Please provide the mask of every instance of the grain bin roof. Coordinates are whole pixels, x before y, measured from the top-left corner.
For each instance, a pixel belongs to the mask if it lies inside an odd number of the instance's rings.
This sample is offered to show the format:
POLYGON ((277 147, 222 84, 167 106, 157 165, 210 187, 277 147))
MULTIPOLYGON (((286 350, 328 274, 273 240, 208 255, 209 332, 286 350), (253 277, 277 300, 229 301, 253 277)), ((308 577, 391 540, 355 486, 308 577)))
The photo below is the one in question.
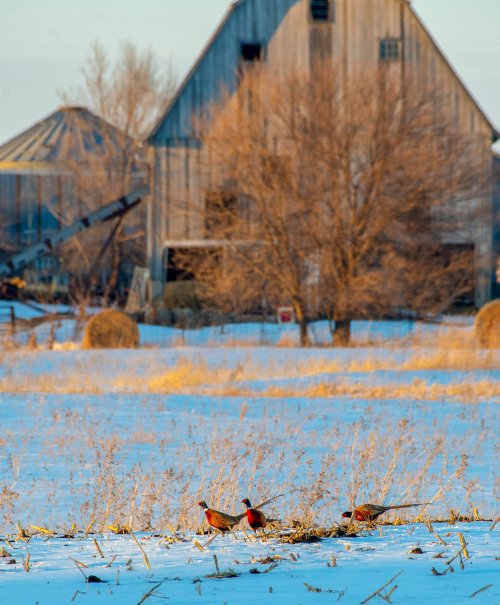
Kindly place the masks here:
POLYGON ((62 107, 17 136, 0 146, 0 166, 15 163, 26 166, 26 162, 41 166, 63 162, 70 159, 78 160, 88 153, 104 153, 104 141, 110 141, 119 148, 118 143, 121 132, 85 108, 81 107, 62 107))

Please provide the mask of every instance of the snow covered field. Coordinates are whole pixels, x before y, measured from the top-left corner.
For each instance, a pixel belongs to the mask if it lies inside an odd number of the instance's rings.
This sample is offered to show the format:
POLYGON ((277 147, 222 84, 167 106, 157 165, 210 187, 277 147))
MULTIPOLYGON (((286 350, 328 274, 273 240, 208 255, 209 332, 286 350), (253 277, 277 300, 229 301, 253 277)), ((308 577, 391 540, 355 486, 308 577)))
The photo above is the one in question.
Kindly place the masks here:
MULTIPOLYGON (((60 605, 72 602, 83 604, 139 604, 144 596, 162 581, 146 603, 194 603, 215 605, 230 604, 252 605, 256 603, 284 604, 360 603, 397 574, 403 572, 386 590, 398 585, 389 602, 407 604, 434 603, 456 605, 475 603, 491 605, 500 602, 497 555, 500 545, 498 531, 488 532, 488 523, 434 526, 445 546, 423 525, 404 527, 384 527, 370 535, 348 539, 327 539, 319 543, 287 545, 274 542, 247 542, 240 533, 238 542, 233 537, 219 538, 202 553, 190 541, 169 544, 161 537, 138 536, 152 570, 146 569, 142 553, 130 536, 106 536, 96 538, 104 558, 98 554, 92 537, 73 540, 36 538, 9 551, 17 563, 10 565, 0 564, 0 602, 22 605, 60 605), (441 573, 450 567, 445 564, 460 550, 459 531, 465 537, 470 559, 463 558, 463 570, 458 558, 450 565, 455 570, 442 576, 433 575, 432 568, 441 573), (218 579, 205 577, 216 572, 213 554, 216 554, 221 573, 232 568, 238 577, 218 579), (105 583, 88 583, 72 559, 84 564, 83 574, 96 576, 105 583), (26 573, 21 562, 30 551, 30 572, 26 573), (474 593, 486 587, 484 591, 472 597, 474 593), (410 552, 419 548, 422 554, 410 552), (332 557, 337 565, 332 567, 332 557)), ((383 602, 377 596, 371 603, 383 602)))
MULTIPOLYGON (((355 330, 361 340, 381 341, 381 345, 344 349, 250 346, 262 339, 262 326, 239 326, 185 333, 146 327, 140 330, 144 348, 136 351, 24 350, 0 352, 0 603, 55 605, 74 602, 86 604, 193 603, 273 603, 277 604, 360 603, 401 571, 385 592, 392 603, 500 603, 500 527, 491 528, 498 513, 500 354, 457 347, 461 335, 446 349, 435 326, 411 326, 413 335, 419 330, 437 345, 394 346, 394 340, 408 338, 410 327, 360 323, 355 330), (283 544, 277 539, 249 541, 242 532, 214 540, 202 553, 192 542, 204 516, 196 502, 205 498, 211 507, 241 513, 243 496, 259 501, 284 492, 285 496, 264 509, 288 525, 297 520, 308 526, 335 527, 344 511, 359 503, 433 502, 405 513, 406 524, 359 532, 358 538, 328 538, 312 544, 283 544), (109 526, 131 526, 149 561, 149 571, 140 548, 130 535, 114 535, 109 526), (232 578, 206 578, 215 572, 214 553, 221 572, 230 568, 239 575, 232 578), (450 512, 488 521, 448 524, 450 512), (74 523, 80 531, 91 525, 90 534, 63 539, 74 523), (461 548, 459 533, 465 538, 469 555, 447 563, 461 548), (29 541, 19 539, 17 524, 33 535, 29 541), (95 575, 106 582, 86 584, 84 576, 95 575), (442 519, 430 532, 425 519, 442 519), (172 543, 172 525, 180 541, 172 543)), ((291 336, 290 327, 268 326, 264 341, 278 343, 291 336)), ((59 342, 71 341, 75 322, 57 326, 59 342)), ((37 340, 45 343, 47 326, 38 327, 37 340)), ((470 336, 470 324, 462 326, 464 344, 470 336)), ((398 519, 389 512, 382 519, 398 519)))
MULTIPOLYGON (((141 338, 141 345, 148 347, 238 345, 256 345, 260 346, 281 344, 295 346, 299 345, 299 336, 297 326, 290 324, 279 325, 272 323, 250 324, 228 324, 224 326, 207 327, 199 330, 183 330, 175 328, 146 325, 140 326, 141 338)), ((44 313, 60 313, 60 317, 51 322, 44 323, 27 332, 21 332, 14 336, 14 340, 20 344, 26 344, 31 334, 35 334, 38 343, 44 345, 52 333, 57 343, 66 343, 81 340, 81 329, 71 317, 64 318, 64 314, 74 313, 76 309, 63 305, 37 305, 33 308, 15 301, 0 301, 0 306, 13 306, 16 318, 33 320, 42 317, 44 313)), ((422 334, 431 336, 443 328, 438 324, 423 324, 409 320, 399 321, 354 321, 352 325, 353 338, 355 342, 369 343, 393 342, 410 337, 414 338, 422 334)), ((324 345, 332 342, 327 322, 321 321, 310 324, 310 338, 315 345, 324 345)), ((448 325, 471 327, 473 318, 461 317, 446 318, 448 325)), ((89 313, 100 310, 90 308, 89 313)))

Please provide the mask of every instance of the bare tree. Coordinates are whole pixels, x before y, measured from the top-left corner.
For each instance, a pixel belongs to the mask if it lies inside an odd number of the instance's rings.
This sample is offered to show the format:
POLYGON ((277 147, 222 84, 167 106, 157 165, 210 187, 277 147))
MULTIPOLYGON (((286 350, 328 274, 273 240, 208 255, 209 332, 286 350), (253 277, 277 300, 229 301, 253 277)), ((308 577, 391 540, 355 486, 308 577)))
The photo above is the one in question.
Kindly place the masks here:
POLYGON ((462 245, 475 239, 473 231, 465 232, 466 226, 475 225, 478 209, 474 200, 480 198, 481 148, 479 139, 461 133, 449 99, 440 91, 427 85, 425 79, 417 75, 403 85, 389 74, 373 74, 363 74, 344 83, 339 94, 335 79, 313 86, 311 110, 322 137, 310 137, 315 173, 309 191, 316 199, 313 231, 319 256, 319 307, 335 324, 334 341, 343 345, 350 341, 350 320, 361 317, 377 317, 411 311, 430 313, 442 312, 459 296, 472 289, 474 264, 472 247, 462 245), (325 99, 337 109, 330 120, 323 107, 325 99))
MULTIPOLYGON (((140 50, 130 42, 122 42, 115 64, 111 62, 102 45, 96 42, 92 46, 86 63, 82 70, 84 83, 80 88, 62 93, 65 104, 84 105, 100 119, 93 124, 86 113, 74 130, 75 134, 66 153, 66 165, 74 177, 74 193, 59 213, 62 220, 68 224, 78 216, 91 211, 118 197, 125 195, 138 184, 149 180, 146 150, 142 141, 164 109, 175 89, 175 78, 170 66, 161 73, 151 50, 140 50)), ((115 289, 124 260, 134 264, 143 264, 145 247, 145 209, 139 209, 112 225, 81 234, 66 245, 64 255, 66 265, 74 278, 74 292, 78 297, 87 296, 93 285, 102 280, 99 275, 100 271, 106 275, 106 293, 115 289)))
POLYGON ((266 300, 270 305, 291 304, 296 312, 302 345, 308 344, 308 318, 322 315, 330 319, 335 343, 348 344, 352 318, 379 317, 404 311, 439 312, 472 287, 473 262, 470 248, 459 243, 472 240, 482 148, 480 138, 462 135, 447 98, 417 74, 403 84, 390 70, 358 73, 346 80, 333 65, 324 64, 309 75, 295 73, 279 79, 256 68, 245 77, 237 95, 212 110, 212 125, 205 137, 206 160, 212 175, 212 190, 207 192, 204 216, 207 237, 220 241, 220 247, 184 258, 185 266, 193 273, 206 300, 222 307, 244 310, 266 300))

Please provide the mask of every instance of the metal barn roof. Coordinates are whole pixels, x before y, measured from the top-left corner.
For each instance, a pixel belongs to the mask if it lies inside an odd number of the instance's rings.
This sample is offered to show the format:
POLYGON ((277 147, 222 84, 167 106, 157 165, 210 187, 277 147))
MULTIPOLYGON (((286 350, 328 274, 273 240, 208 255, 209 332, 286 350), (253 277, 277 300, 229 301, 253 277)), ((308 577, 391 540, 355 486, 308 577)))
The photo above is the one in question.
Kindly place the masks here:
POLYGON ((0 169, 26 168, 29 164, 34 168, 61 163, 70 159, 77 161, 89 153, 104 153, 104 141, 114 141, 118 143, 119 131, 114 127, 83 107, 62 107, 17 136, 0 146, 0 169))

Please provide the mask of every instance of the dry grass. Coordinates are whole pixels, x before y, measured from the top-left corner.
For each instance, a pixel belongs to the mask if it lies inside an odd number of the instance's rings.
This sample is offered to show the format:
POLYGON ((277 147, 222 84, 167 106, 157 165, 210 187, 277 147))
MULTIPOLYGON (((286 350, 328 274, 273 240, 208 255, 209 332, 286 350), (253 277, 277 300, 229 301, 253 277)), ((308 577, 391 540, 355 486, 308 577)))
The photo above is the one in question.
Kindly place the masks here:
MULTIPOLYGON (((426 324, 417 325, 415 333, 404 342, 399 341, 400 346, 405 347, 421 347, 441 349, 478 349, 478 344, 471 326, 442 325, 435 329, 431 330, 426 329, 426 324)), ((394 345, 398 347, 398 341, 394 345)))
POLYGON ((31 395, 21 398, 23 410, 14 429, 3 427, 0 444, 5 454, 0 462, 0 531, 17 523, 53 529, 55 525, 100 531, 112 526, 143 530, 155 528, 198 529, 202 516, 196 502, 205 498, 210 506, 233 513, 242 512, 241 497, 259 500, 284 491, 289 496, 265 510, 269 515, 291 523, 298 520, 305 528, 318 524, 331 528, 341 512, 360 502, 399 502, 428 500, 430 485, 436 506, 425 513, 434 516, 437 507, 469 514, 479 505, 482 515, 490 513, 483 477, 475 475, 476 457, 496 440, 496 425, 484 415, 485 406, 445 407, 421 403, 426 400, 495 401, 500 395, 500 385, 491 378, 478 379, 472 371, 499 369, 499 352, 469 347, 445 348, 350 351, 337 358, 326 351, 293 366, 278 352, 263 362, 250 350, 238 364, 205 360, 206 351, 181 352, 167 372, 156 360, 145 372, 134 367, 142 351, 115 360, 105 352, 87 352, 83 358, 73 357, 44 376, 28 370, 39 367, 39 353, 2 353, 0 392, 31 395), (391 418, 382 406, 352 400, 413 400, 403 418, 391 418), (400 371, 402 380, 397 383, 371 379, 384 370, 400 371), (262 392, 252 388, 252 382, 284 378, 283 386, 269 386, 262 392), (457 373, 454 383, 441 384, 432 371, 451 370, 457 373), (329 412, 345 405, 346 419, 339 423, 327 421, 329 412), (155 394, 193 393, 198 396, 188 402, 155 394), (62 500, 66 501, 67 517, 53 519, 62 500), (214 394, 244 398, 222 402, 209 396, 214 394), (463 420, 465 429, 459 433, 447 427, 463 420), (419 379, 405 379, 405 372, 420 371, 419 379), (47 476, 43 469, 54 467, 59 471, 47 476), (292 396, 305 399, 299 404, 289 400, 292 396), (53 394, 64 393, 69 397, 53 398, 53 394))
POLYGON ((99 394, 103 392, 102 387, 92 383, 92 380, 84 380, 81 375, 65 376, 64 380, 52 375, 41 375, 36 377, 32 377, 24 380, 16 378, 0 378, 0 393, 31 393, 35 391, 39 393, 50 394, 99 394))
POLYGON ((433 350, 415 352, 410 359, 402 364, 400 369, 404 371, 419 370, 458 370, 462 371, 487 370, 494 370, 500 368, 500 355, 495 352, 471 349, 437 348, 433 350))
POLYGON ((243 375, 243 370, 241 366, 237 366, 235 369, 221 368, 210 369, 206 362, 200 361, 197 364, 189 360, 182 360, 175 365, 160 376, 149 381, 148 387, 151 392, 174 392, 188 388, 196 387, 207 384, 222 384, 240 380, 243 375))
POLYGON ((36 364, 38 352, 4 353, 0 362, 4 372, 0 377, 0 392, 27 393, 35 391, 41 393, 96 394, 110 391, 134 393, 204 393, 231 396, 263 396, 346 397, 382 399, 405 398, 430 400, 455 399, 466 401, 497 398, 500 394, 500 385, 494 378, 484 377, 481 381, 472 373, 483 370, 495 370, 500 368, 500 351, 473 349, 415 349, 378 352, 365 351, 360 355, 353 351, 341 358, 332 358, 326 353, 295 364, 280 362, 279 353, 263 362, 249 351, 237 364, 227 363, 223 358, 217 363, 207 363, 206 352, 182 354, 166 372, 161 361, 153 361, 144 372, 137 369, 134 356, 122 363, 107 357, 105 353, 93 353, 88 364, 81 360, 75 363, 62 361, 59 371, 45 374, 14 371, 18 363, 36 364), (433 375, 433 371, 454 371, 452 382, 441 384, 439 375, 433 375), (271 384, 262 391, 262 381, 287 380, 291 383, 276 387, 271 384), (394 379, 377 376, 377 372, 396 372, 394 379), (259 389, 253 389, 252 381, 259 381, 259 389), (419 372, 418 376, 412 376, 411 372, 419 372))
MULTIPOLYGON (((493 381, 465 382, 443 385, 415 379, 411 384, 397 385, 367 385, 359 383, 334 383, 328 382, 306 386, 288 387, 281 387, 271 386, 258 393, 261 397, 278 398, 298 397, 317 398, 323 398, 346 397, 358 399, 371 399, 380 400, 403 399, 435 401, 441 401, 446 399, 471 402, 500 397, 500 383, 493 381)), ((255 397, 257 393, 247 388, 239 388, 235 386, 229 386, 224 389, 214 387, 204 391, 216 395, 255 397)))
POLYGON ((418 350, 405 358, 395 356, 369 356, 363 359, 337 360, 320 359, 301 363, 292 368, 274 367, 263 367, 250 360, 233 368, 208 367, 204 362, 196 363, 181 360, 167 372, 149 381, 148 385, 149 391, 168 393, 178 392, 205 393, 230 396, 244 396, 289 397, 293 396, 316 397, 328 397, 345 396, 359 398, 385 399, 404 398, 431 400, 454 399, 465 401, 476 401, 486 398, 500 397, 500 382, 493 380, 474 380, 467 374, 477 370, 494 370, 500 368, 500 356, 495 352, 476 350, 437 349, 433 350, 418 350), (461 372, 451 384, 440 384, 435 377, 413 379, 409 382, 375 385, 360 381, 357 376, 350 380, 349 374, 367 374, 389 370, 403 373, 416 371, 447 370, 461 372), (317 384, 293 384, 282 387, 270 386, 266 389, 255 391, 248 383, 256 381, 291 378, 320 378, 317 384), (341 373, 339 379, 334 376, 341 373))
POLYGON ((407 349, 404 356, 396 352, 373 353, 361 359, 353 359, 348 357, 344 360, 320 360, 300 365, 297 373, 304 376, 312 376, 329 373, 367 373, 387 370, 407 372, 425 370, 455 370, 467 372, 478 370, 495 370, 500 368, 500 354, 494 351, 486 351, 478 349, 437 348, 429 349, 407 349))
MULTIPOLYGON (((478 497, 486 497, 483 484, 480 491, 472 466, 481 449, 493 443, 495 429, 473 405, 467 413, 467 433, 456 435, 446 427, 454 420, 455 409, 439 417, 439 423, 423 423, 410 407, 406 417, 392 418, 374 406, 365 406, 358 419, 337 423, 325 421, 326 406, 295 406, 292 415, 287 403, 243 401, 238 408, 220 406, 216 400, 186 406, 153 396, 134 397, 132 406, 120 397, 107 398, 104 406, 93 398, 54 402, 49 395, 32 399, 25 412, 34 421, 23 427, 22 435, 4 428, 1 446, 6 455, 0 467, 6 486, 0 482, 0 531, 20 521, 25 528, 31 525, 53 529, 57 525, 101 532, 112 526, 137 530, 198 529, 202 516, 196 503, 203 498, 214 508, 232 513, 242 512, 241 497, 260 500, 284 491, 288 496, 266 508, 268 516, 283 519, 286 525, 297 521, 304 527, 332 527, 342 511, 361 501, 390 502, 421 501, 432 485, 432 499, 446 510, 460 505, 460 513, 468 513, 478 506, 487 507, 478 497), (61 500, 67 500, 68 517, 56 516, 61 500), (134 416, 123 426, 118 420, 125 414, 134 416), (248 415, 253 406, 259 405, 259 415, 248 415), (48 475, 40 470, 53 467, 58 471, 48 475), (37 461, 29 456, 36 450, 37 461), (21 460, 12 459, 13 451, 21 460)), ((435 516, 436 506, 426 513, 435 516)))

